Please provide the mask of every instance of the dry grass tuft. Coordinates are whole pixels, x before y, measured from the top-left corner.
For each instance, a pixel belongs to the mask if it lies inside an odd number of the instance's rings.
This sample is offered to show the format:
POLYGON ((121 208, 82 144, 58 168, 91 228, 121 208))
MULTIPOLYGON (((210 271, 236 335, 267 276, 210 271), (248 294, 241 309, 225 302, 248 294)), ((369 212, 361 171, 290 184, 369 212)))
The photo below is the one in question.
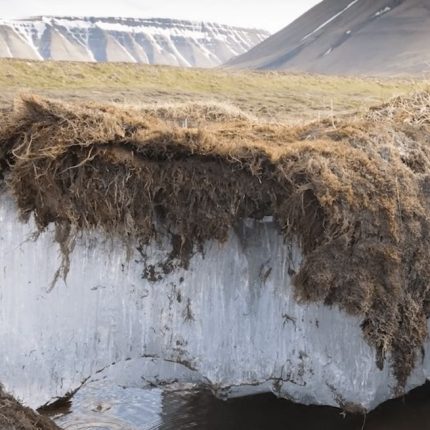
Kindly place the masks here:
POLYGON ((417 92, 407 97, 397 97, 382 105, 371 108, 367 116, 371 120, 385 121, 389 120, 398 123, 408 124, 417 126, 430 125, 430 91, 426 91, 424 92, 417 92))
POLYGON ((30 409, 21 405, 9 395, 5 393, 0 386, 0 428, 3 430, 60 430, 51 420, 38 414, 30 409))
POLYGON ((421 107, 416 98, 393 101, 408 107, 414 119, 419 113, 421 120, 398 121, 396 108, 386 106, 361 119, 319 122, 300 127, 258 123, 240 115, 225 115, 219 123, 217 114, 199 128, 172 127, 171 120, 177 118, 177 111, 147 109, 145 114, 112 106, 70 105, 32 97, 24 98, 7 126, 0 133, 0 159, 2 168, 24 217, 33 214, 41 230, 54 222, 60 231, 102 229, 108 234, 147 243, 158 234, 169 234, 175 246, 175 257, 186 267, 190 252, 209 239, 224 241, 231 227, 243 219, 273 215, 286 239, 298 239, 304 252, 304 262, 295 279, 297 297, 304 301, 318 301, 338 306, 350 313, 362 317, 364 337, 376 348, 378 364, 383 367, 387 353, 391 355, 399 391, 404 387, 427 335, 426 319, 430 314, 430 245, 429 199, 430 193, 429 122, 421 119, 421 107))
POLYGON ((180 126, 193 127, 198 127, 203 125, 207 122, 225 122, 239 120, 244 120, 256 122, 257 118, 251 114, 245 112, 232 104, 215 101, 209 102, 198 102, 166 103, 161 103, 141 104, 139 107, 140 112, 145 115, 154 116, 165 121, 170 121, 180 126))

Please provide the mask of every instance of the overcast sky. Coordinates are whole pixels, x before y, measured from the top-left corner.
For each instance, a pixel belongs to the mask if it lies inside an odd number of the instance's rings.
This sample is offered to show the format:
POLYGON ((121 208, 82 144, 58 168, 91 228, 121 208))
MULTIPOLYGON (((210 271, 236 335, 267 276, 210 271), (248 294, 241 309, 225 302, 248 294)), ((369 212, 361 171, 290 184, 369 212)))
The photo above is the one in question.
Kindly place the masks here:
POLYGON ((19 18, 37 15, 112 16, 137 17, 162 17, 210 21, 233 25, 263 28, 273 32, 281 29, 296 18, 321 0, 144 0, 22 0, 0 0, 0 18, 19 18))

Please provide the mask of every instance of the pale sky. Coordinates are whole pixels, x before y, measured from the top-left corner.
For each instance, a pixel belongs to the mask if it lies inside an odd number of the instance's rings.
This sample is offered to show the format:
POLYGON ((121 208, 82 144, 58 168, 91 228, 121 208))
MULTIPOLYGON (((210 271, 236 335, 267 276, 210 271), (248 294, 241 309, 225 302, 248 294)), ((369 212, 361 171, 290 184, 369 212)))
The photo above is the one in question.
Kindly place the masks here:
POLYGON ((278 31, 321 0, 144 0, 23 0, 0 0, 0 18, 20 18, 38 15, 106 16, 139 17, 145 18, 160 17, 206 21, 212 21, 224 24, 262 28, 274 32, 278 31))

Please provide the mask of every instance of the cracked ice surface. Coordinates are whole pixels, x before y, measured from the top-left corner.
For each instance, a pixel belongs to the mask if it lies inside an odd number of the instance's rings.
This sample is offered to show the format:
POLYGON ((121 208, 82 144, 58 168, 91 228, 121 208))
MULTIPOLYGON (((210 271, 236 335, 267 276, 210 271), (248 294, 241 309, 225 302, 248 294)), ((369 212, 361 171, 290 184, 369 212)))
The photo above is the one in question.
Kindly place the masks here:
MULTIPOLYGON (((221 396, 234 396, 269 391, 301 403, 340 406, 352 404, 371 409, 392 396, 395 383, 388 363, 381 372, 376 366, 374 350, 363 340, 359 320, 336 309, 317 304, 297 304, 289 277, 299 266, 301 258, 298 248, 285 243, 271 222, 247 221, 230 234, 227 244, 207 243, 203 253, 193 257, 188 271, 177 270, 154 284, 142 278, 144 263, 139 252, 128 260, 122 244, 103 240, 101 235, 91 234, 79 239, 71 257, 70 271, 66 281, 59 280, 51 291, 51 283, 60 264, 59 247, 53 240, 52 228, 32 241, 31 234, 36 230, 33 221, 23 224, 18 221, 15 205, 8 196, 2 195, 0 206, 0 380, 10 392, 32 407, 37 407, 78 387, 86 379, 107 378, 128 386, 177 381, 209 384, 221 396)), ((430 370, 430 359, 424 359, 410 379, 408 389, 424 383, 430 370)), ((170 253, 168 244, 153 244, 144 251, 155 261, 170 253)))

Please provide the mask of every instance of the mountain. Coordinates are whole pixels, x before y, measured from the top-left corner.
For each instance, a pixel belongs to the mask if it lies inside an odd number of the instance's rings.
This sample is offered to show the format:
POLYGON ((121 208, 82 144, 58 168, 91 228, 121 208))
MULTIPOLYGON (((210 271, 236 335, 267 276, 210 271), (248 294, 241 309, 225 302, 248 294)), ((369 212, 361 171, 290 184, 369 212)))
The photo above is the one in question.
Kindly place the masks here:
POLYGON ((161 19, 51 17, 44 16, 20 20, 0 20, 0 57, 15 58, 105 62, 109 61, 120 62, 131 62, 185 66, 210 67, 220 65, 233 57, 245 52, 268 37, 269 33, 262 30, 241 28, 209 23, 161 19))
POLYGON ((243 55, 233 59, 228 65, 244 68, 290 70, 323 73, 382 75, 407 74, 416 74, 430 71, 430 0, 326 0, 321 2, 290 25, 243 55))

